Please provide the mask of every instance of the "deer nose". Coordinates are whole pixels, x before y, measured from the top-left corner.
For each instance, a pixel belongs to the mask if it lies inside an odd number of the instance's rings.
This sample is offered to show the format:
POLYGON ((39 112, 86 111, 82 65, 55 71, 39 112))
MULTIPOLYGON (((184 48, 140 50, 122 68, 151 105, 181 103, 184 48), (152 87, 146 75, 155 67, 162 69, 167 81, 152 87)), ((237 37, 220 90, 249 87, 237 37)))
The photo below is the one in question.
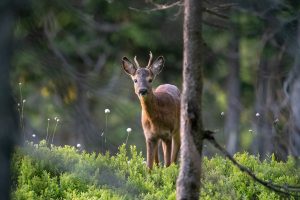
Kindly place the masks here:
POLYGON ((147 93, 147 89, 140 89, 139 92, 140 95, 146 95, 147 93))

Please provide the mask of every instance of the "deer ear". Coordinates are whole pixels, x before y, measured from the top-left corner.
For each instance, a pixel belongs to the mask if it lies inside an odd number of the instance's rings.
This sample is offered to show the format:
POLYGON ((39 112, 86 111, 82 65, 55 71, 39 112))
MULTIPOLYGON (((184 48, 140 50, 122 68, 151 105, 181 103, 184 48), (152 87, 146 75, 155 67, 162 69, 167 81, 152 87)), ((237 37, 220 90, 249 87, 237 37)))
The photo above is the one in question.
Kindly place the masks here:
POLYGON ((136 68, 130 61, 127 57, 123 57, 122 62, 122 66, 125 72, 130 75, 134 75, 136 71, 136 68))
POLYGON ((159 56, 153 63, 149 68, 151 71, 155 76, 159 74, 163 68, 164 64, 164 60, 163 56, 159 56))

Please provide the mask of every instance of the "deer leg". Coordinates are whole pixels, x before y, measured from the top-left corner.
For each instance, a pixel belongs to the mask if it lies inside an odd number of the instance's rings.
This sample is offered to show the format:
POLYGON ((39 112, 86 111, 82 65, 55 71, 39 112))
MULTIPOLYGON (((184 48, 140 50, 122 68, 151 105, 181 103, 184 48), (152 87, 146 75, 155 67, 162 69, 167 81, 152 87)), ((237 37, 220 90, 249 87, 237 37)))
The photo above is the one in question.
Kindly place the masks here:
POLYGON ((165 140, 167 141, 163 141, 162 144, 164 156, 164 163, 167 168, 170 164, 171 154, 172 141, 170 140, 165 140))
POLYGON ((152 169, 153 167, 153 163, 157 153, 157 140, 148 139, 146 140, 147 156, 147 165, 149 169, 152 169))
POLYGON ((159 165, 158 151, 158 148, 159 144, 158 142, 156 149, 155 150, 155 154, 154 161, 157 166, 159 165))
POLYGON ((164 160, 164 164, 166 162, 165 158, 166 146, 164 142, 161 143, 161 144, 163 152, 164 159, 163 157, 164 160))
POLYGON ((175 134, 172 139, 172 146, 171 161, 173 163, 175 163, 177 159, 179 150, 180 148, 180 135, 179 133, 175 133, 175 134))

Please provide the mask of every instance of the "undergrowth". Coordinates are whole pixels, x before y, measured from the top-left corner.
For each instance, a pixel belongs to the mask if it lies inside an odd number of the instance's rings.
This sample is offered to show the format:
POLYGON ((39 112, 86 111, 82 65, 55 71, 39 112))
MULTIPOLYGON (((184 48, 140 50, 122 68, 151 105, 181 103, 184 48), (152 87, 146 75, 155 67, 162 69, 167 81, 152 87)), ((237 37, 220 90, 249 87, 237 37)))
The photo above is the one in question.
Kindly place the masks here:
MULTIPOLYGON (((34 200, 55 199, 78 200, 106 200, 110 199, 121 200, 133 199, 156 200, 160 200, 175 199, 175 194, 176 180, 178 173, 178 166, 174 164, 167 168, 161 167, 155 167, 151 172, 147 169, 141 152, 138 152, 135 146, 131 146, 128 152, 125 145, 120 146, 118 155, 112 156, 108 153, 104 155, 100 154, 82 152, 73 147, 68 146, 62 147, 52 146, 50 149, 43 140, 41 143, 35 145, 31 143, 17 149, 14 155, 12 169, 13 167, 13 185, 12 198, 18 200, 26 200, 30 199, 34 200)), ((245 174, 240 171, 228 160, 216 155, 212 158, 204 158, 203 163, 203 175, 201 195, 201 199, 280 199, 284 198, 262 186, 255 182, 245 174)), ((272 156, 261 163, 258 158, 247 153, 239 153, 234 156, 237 161, 253 170, 259 177, 265 180, 271 180, 277 184, 281 184, 300 185, 300 170, 296 167, 293 159, 289 158, 286 163, 276 161, 272 156)))

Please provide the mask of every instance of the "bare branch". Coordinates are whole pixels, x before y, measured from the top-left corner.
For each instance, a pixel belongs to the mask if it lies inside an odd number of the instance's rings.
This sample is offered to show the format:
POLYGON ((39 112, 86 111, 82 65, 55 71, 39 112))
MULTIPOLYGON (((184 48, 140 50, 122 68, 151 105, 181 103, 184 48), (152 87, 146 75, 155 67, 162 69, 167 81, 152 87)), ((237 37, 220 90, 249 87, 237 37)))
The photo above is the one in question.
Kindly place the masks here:
POLYGON ((108 56, 108 54, 103 53, 101 54, 100 54, 97 60, 93 70, 93 73, 97 73, 96 74, 100 73, 103 68, 105 63, 106 63, 108 56))
POLYGON ((53 52, 56 57, 62 62, 63 66, 64 66, 67 68, 66 72, 70 74, 73 78, 74 77, 74 73, 70 73, 70 72, 74 72, 73 68, 66 58, 65 57, 56 47, 54 43, 53 38, 56 36, 57 32, 54 27, 55 27, 55 22, 53 22, 53 16, 51 12, 47 17, 44 23, 44 32, 48 41, 49 47, 53 52))
POLYGON ((116 23, 102 22, 100 23, 94 20, 91 16, 84 13, 80 10, 73 7, 68 8, 71 9, 81 21, 85 22, 88 25, 97 31, 106 33, 110 33, 118 31, 126 24, 123 23, 116 23))
POLYGON ((78 42, 72 40, 70 41, 75 48, 74 48, 77 54, 81 59, 84 63, 85 65, 91 68, 94 68, 94 62, 90 55, 89 56, 89 52, 92 52, 94 48, 99 47, 97 46, 101 45, 101 40, 99 39, 95 39, 97 40, 94 40, 87 42, 83 44, 78 44, 78 42))
POLYGON ((171 20, 175 20, 179 17, 182 12, 183 14, 183 11, 182 6, 179 6, 178 9, 179 10, 175 13, 171 19, 171 20))
POLYGON ((77 54, 81 59, 86 66, 91 67, 92 67, 93 63, 92 59, 91 58, 88 54, 83 53, 80 49, 77 49, 75 50, 77 54))
POLYGON ((269 181, 269 182, 263 180, 259 178, 248 168, 238 163, 220 144, 218 144, 213 135, 213 132, 211 131, 205 131, 205 138, 226 157, 236 166, 243 172, 247 174, 255 181, 259 183, 269 189, 273 191, 287 196, 291 196, 295 197, 300 198, 300 195, 298 194, 291 193, 291 192, 300 193, 300 187, 296 186, 283 185, 273 184, 273 183, 269 181))
POLYGON ((115 72, 114 72, 112 77, 110 79, 108 83, 107 83, 105 88, 104 91, 105 92, 108 94, 109 93, 111 93, 115 86, 117 86, 120 79, 121 71, 122 70, 115 70, 115 72))
POLYGON ((85 75, 75 70, 73 65, 69 62, 68 58, 61 52, 59 48, 57 48, 54 42, 54 38, 55 38, 58 32, 58 28, 56 26, 54 18, 53 20, 53 15, 51 12, 47 17, 44 22, 44 32, 48 42, 48 46, 49 48, 60 61, 61 61, 62 65, 61 65, 66 73, 67 73, 73 78, 79 80, 79 79, 83 80, 85 75))
POLYGON ((147 2, 151 3, 154 7, 155 8, 149 9, 144 9, 144 10, 132 7, 129 7, 129 9, 140 12, 144 12, 148 13, 150 12, 164 10, 174 7, 179 6, 183 6, 183 4, 182 0, 177 1, 173 3, 167 4, 159 4, 155 3, 151 0, 147 2))
POLYGON ((227 3, 225 4, 217 5, 214 7, 210 8, 210 10, 215 10, 213 11, 219 10, 223 10, 228 9, 232 7, 234 7, 238 5, 237 3, 227 3))
POLYGON ((223 19, 228 19, 230 18, 226 15, 220 13, 214 10, 207 8, 203 8, 203 12, 205 12, 212 15, 216 16, 223 19))

